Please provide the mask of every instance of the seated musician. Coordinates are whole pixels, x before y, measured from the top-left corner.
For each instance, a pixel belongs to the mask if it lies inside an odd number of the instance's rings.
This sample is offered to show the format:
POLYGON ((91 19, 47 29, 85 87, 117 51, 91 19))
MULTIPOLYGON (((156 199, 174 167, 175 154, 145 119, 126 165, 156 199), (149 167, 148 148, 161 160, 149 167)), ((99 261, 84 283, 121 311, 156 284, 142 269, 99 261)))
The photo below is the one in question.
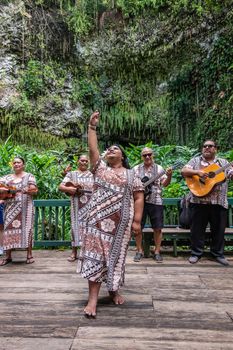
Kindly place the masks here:
POLYGON ((224 159, 216 157, 217 149, 216 143, 212 140, 207 140, 203 143, 201 155, 193 158, 186 164, 182 170, 182 174, 186 179, 186 181, 191 191, 190 205, 191 217, 191 255, 188 261, 193 264, 198 262, 203 253, 204 247, 204 241, 206 228, 208 223, 210 224, 211 238, 210 252, 212 257, 219 263, 225 266, 230 265, 224 256, 224 234, 227 221, 227 210, 228 206, 227 195, 228 181, 222 181, 225 177, 228 179, 233 177, 233 166, 224 159), (212 178, 210 172, 222 167, 226 168, 219 175, 212 178), (220 181, 218 178, 220 175, 220 181))
MULTIPOLYGON (((146 176, 149 178, 163 172, 165 173, 157 181, 152 182, 149 194, 145 196, 144 210, 141 225, 141 230, 143 229, 146 222, 147 216, 150 218, 151 225, 153 229, 154 233, 155 250, 154 255, 154 260, 159 263, 163 261, 162 255, 160 253, 161 244, 162 240, 163 216, 162 190, 162 186, 165 187, 169 185, 171 181, 172 173, 172 169, 168 168, 166 172, 164 170, 160 165, 154 163, 153 156, 153 150, 147 147, 142 150, 141 154, 143 162, 134 168, 136 173, 141 179, 146 176)), ((142 231, 137 235, 135 236, 137 251, 133 261, 138 262, 143 258, 142 241, 142 231)))
POLYGON ((77 170, 70 172, 71 168, 70 164, 63 173, 65 176, 62 182, 59 186, 59 190, 68 194, 71 195, 71 223, 72 245, 72 251, 71 256, 67 260, 70 262, 74 262, 77 258, 77 247, 81 245, 82 236, 82 232, 84 228, 87 214, 87 204, 91 197, 93 186, 93 177, 92 173, 88 170, 89 162, 87 155, 81 155, 78 160, 77 165, 78 165, 77 170), (84 192, 82 193, 78 193, 78 186, 84 192))

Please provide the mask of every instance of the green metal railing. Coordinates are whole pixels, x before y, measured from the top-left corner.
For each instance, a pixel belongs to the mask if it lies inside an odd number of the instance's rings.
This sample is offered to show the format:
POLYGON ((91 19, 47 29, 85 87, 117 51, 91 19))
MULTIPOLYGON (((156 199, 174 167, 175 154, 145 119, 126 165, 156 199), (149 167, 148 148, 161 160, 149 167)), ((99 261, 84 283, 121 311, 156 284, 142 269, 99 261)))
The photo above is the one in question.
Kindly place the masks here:
POLYGON ((34 200, 35 212, 34 237, 35 242, 34 247, 62 246, 71 246, 70 233, 71 226, 70 221, 70 200, 62 199, 53 199, 49 200, 34 200))
MULTIPOLYGON (((34 233, 35 247, 46 247, 71 246, 70 232, 71 230, 70 215, 70 199, 52 199, 50 200, 34 200, 35 210, 35 218, 34 233)), ((165 198, 164 200, 165 226, 173 226, 178 225, 178 217, 179 213, 178 208, 178 203, 181 198, 165 198)), ((233 227, 233 198, 228 198, 229 205, 228 216, 228 223, 229 227, 233 227)))

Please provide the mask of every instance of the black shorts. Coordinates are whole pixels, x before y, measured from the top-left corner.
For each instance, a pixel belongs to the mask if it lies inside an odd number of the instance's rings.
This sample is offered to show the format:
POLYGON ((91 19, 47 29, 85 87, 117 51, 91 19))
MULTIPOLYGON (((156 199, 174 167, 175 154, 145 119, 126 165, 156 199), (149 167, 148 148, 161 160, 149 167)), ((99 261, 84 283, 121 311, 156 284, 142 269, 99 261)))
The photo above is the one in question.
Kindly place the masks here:
POLYGON ((145 203, 144 205, 144 209, 143 214, 141 225, 142 229, 144 228, 147 218, 148 217, 149 217, 151 225, 151 227, 155 229, 159 229, 163 228, 164 224, 163 217, 163 205, 157 205, 149 203, 145 203))

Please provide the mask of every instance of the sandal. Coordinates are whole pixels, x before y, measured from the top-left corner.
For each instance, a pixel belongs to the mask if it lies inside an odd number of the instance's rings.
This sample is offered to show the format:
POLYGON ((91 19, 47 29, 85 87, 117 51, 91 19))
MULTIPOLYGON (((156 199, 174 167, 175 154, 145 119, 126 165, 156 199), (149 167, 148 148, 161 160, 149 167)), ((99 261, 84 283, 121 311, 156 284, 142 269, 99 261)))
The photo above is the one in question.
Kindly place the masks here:
POLYGON ((10 258, 6 258, 4 259, 0 262, 0 266, 4 266, 12 262, 12 259, 10 258))
POLYGON ((67 258, 67 261, 71 262, 75 262, 73 261, 77 260, 77 257, 73 256, 71 256, 67 258))
POLYGON ((26 264, 31 264, 35 262, 34 258, 32 257, 27 257, 26 264))

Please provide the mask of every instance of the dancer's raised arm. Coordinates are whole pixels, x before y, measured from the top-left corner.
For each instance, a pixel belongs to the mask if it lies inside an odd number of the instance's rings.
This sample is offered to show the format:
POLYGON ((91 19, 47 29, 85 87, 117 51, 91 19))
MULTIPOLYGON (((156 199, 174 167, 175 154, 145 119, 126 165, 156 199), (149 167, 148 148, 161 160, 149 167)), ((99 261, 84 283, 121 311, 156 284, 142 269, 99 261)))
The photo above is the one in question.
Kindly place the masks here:
POLYGON ((98 161, 100 153, 99 154, 98 146, 98 142, 96 133, 96 129, 99 121, 99 117, 100 115, 98 111, 95 111, 91 116, 89 121, 88 130, 88 138, 89 154, 90 162, 91 166, 95 166, 96 162, 98 161))

